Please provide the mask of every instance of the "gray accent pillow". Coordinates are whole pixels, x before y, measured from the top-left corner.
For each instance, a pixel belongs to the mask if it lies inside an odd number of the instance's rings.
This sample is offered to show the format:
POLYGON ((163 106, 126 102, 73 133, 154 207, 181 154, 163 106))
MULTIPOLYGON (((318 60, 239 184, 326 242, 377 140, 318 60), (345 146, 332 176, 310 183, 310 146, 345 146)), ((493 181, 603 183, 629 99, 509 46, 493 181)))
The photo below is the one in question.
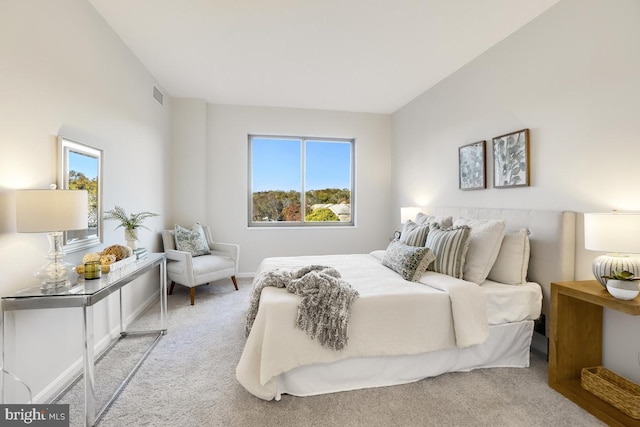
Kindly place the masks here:
POLYGON ((437 224, 431 224, 425 246, 432 250, 436 258, 434 262, 429 266, 429 270, 463 279, 464 265, 470 241, 470 227, 466 226, 458 226, 447 228, 442 228, 437 224))
POLYGON ((430 263, 434 261, 435 257, 431 250, 427 248, 407 245, 398 241, 392 241, 388 246, 382 261, 383 265, 400 274, 405 280, 416 281, 420 279, 427 269, 430 263))
POLYGON ((411 246, 424 247, 425 245, 427 235, 429 231, 429 225, 419 225, 409 219, 404 225, 399 239, 400 242, 411 246))
POLYGON ((192 229, 188 229, 177 224, 175 226, 175 230, 176 250, 190 252, 194 257, 196 256, 207 255, 211 253, 210 249, 208 245, 204 231, 202 227, 199 223, 193 225, 192 229))

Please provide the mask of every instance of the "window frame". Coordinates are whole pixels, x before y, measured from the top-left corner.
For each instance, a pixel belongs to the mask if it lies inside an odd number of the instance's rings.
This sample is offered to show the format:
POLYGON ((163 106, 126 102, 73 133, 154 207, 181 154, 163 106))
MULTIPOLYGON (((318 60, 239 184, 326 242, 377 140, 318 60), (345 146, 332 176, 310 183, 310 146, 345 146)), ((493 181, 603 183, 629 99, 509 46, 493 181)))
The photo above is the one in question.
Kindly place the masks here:
POLYGON ((298 228, 319 227, 323 228, 340 227, 356 227, 355 191, 356 181, 356 138, 343 137, 326 137, 259 134, 248 134, 248 180, 247 185, 248 191, 247 222, 248 228, 254 229, 259 228, 298 228), (300 176, 301 188, 296 191, 300 191, 301 217, 301 221, 295 221, 253 222, 253 139, 260 139, 258 138, 271 139, 296 140, 301 142, 300 153, 300 176), (349 143, 350 149, 350 221, 319 221, 307 222, 304 220, 306 213, 305 205, 306 195, 306 141, 319 142, 329 142, 349 143))

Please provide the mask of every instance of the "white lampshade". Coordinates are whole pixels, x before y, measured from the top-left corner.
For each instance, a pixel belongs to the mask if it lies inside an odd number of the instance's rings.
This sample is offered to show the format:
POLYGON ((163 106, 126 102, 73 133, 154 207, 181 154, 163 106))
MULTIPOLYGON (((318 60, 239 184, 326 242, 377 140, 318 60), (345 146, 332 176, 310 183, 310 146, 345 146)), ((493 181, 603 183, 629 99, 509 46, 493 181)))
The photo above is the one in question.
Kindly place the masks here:
POLYGON ((51 189, 47 190, 16 190, 16 223, 18 232, 48 233, 50 247, 46 263, 34 275, 41 280, 41 291, 46 292, 71 285, 71 277, 74 271, 74 266, 64 261, 63 239, 64 231, 73 230, 80 230, 88 228, 88 193, 84 190, 59 190, 51 189))
POLYGON ((401 207, 401 223, 405 223, 409 220, 414 220, 416 216, 419 212, 423 212, 421 207, 401 207))
POLYGON ((46 232, 88 229, 88 193, 84 190, 16 190, 16 223, 18 232, 46 232))
POLYGON ((585 248, 589 250, 604 252, 609 254, 599 256, 593 261, 592 270, 595 277, 605 288, 607 283, 607 276, 611 276, 612 272, 629 271, 636 275, 640 275, 640 260, 621 254, 640 254, 640 213, 623 213, 613 212, 611 213, 584 213, 585 248))

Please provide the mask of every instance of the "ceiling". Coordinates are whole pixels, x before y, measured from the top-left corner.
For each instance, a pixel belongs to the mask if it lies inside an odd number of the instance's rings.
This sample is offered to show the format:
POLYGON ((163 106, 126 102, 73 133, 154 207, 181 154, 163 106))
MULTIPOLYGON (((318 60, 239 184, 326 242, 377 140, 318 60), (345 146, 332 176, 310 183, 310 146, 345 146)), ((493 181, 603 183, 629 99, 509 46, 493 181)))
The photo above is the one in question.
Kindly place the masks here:
POLYGON ((514 32, 555 4, 558 0, 188 0, 88 0, 158 81, 171 97, 195 98, 218 104, 269 106, 381 113, 392 113, 514 32))

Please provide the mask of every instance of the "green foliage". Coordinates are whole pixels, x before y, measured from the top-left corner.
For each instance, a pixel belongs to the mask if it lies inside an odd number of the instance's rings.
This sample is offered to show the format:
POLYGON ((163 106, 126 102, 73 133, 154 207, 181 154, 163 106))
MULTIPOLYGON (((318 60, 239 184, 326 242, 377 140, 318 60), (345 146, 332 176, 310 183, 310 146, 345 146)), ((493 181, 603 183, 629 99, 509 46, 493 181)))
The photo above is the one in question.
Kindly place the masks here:
POLYGON ((305 221, 311 222, 330 221, 339 221, 338 216, 334 212, 327 208, 319 208, 314 210, 305 216, 305 221))
POLYGON ((285 191, 271 191, 259 192, 253 193, 253 216, 252 221, 257 222, 282 221, 300 221, 301 216, 300 193, 296 191, 285 191))
MULTIPOLYGON (((301 212, 300 192, 296 191, 289 191, 269 190, 271 191, 256 192, 252 194, 253 204, 253 222, 288 221, 302 221, 301 212)), ((350 204, 351 198, 351 193, 349 189, 323 189, 321 190, 313 190, 305 192, 305 211, 311 213, 311 206, 318 204, 334 204, 345 203, 350 204)), ((339 219, 332 213, 335 218, 328 221, 336 221, 339 219)))
POLYGON ((88 227, 93 228, 97 227, 98 219, 98 182, 97 178, 89 179, 81 172, 77 172, 72 169, 69 173, 69 178, 68 188, 71 190, 86 190, 88 194, 88 227))
POLYGON ((349 189, 323 189, 319 190, 311 190, 306 192, 306 206, 312 206, 316 204, 336 204, 345 203, 350 204, 351 193, 349 189))
POLYGON ((635 276, 634 274, 628 271, 624 271, 618 272, 613 270, 610 276, 605 275, 601 277, 611 280, 631 281, 640 280, 640 278, 635 276))
POLYGON ((128 230, 136 229, 140 227, 149 229, 143 225, 144 220, 150 217, 158 216, 158 214, 146 211, 134 214, 128 215, 124 209, 116 205, 113 210, 105 211, 104 214, 105 214, 104 219, 107 220, 116 220, 120 222, 120 223, 116 228, 122 227, 128 230))

